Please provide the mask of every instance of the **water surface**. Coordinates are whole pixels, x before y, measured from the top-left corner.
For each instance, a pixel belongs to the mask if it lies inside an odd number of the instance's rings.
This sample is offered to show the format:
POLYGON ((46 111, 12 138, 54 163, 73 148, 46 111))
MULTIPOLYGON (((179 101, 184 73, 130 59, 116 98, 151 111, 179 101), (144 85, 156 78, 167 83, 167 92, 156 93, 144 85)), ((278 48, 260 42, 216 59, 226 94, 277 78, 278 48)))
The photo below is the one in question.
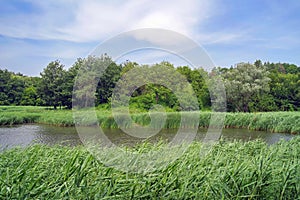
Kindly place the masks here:
MULTIPOLYGON (((53 145, 57 144, 70 146, 83 145, 78 135, 75 127, 61 127, 45 125, 35 124, 30 125, 24 125, 9 127, 0 127, 0 150, 11 148, 15 146, 20 146, 22 147, 37 143, 42 144, 53 145)), ((245 129, 222 129, 222 138, 232 141, 235 140, 247 141, 251 140, 260 139, 264 140, 267 144, 273 144, 277 142, 281 139, 288 140, 295 136, 290 134, 274 133, 270 133, 262 131, 252 131, 245 129)), ((166 129, 161 131, 156 135, 150 138, 146 139, 136 138, 128 135, 124 133, 118 129, 105 129, 104 132, 107 138, 115 144, 119 146, 122 145, 133 145, 140 142, 147 140, 151 142, 155 142, 161 139, 169 141, 173 139, 176 134, 177 130, 175 129, 166 129)), ((201 141, 204 137, 207 130, 201 128, 195 138, 195 140, 201 141)), ((87 132, 91 131, 92 128, 87 128, 87 132)))

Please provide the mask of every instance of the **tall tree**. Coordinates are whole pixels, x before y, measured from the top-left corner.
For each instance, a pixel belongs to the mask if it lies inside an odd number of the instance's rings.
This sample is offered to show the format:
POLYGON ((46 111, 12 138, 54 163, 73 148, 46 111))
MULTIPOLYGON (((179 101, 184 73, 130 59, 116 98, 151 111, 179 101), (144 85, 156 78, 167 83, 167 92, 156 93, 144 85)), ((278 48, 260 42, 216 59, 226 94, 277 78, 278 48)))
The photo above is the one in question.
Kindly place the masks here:
POLYGON ((73 108, 72 107, 72 101, 73 85, 74 87, 76 77, 81 66, 83 65, 84 59, 80 58, 78 58, 74 64, 66 71, 64 83, 63 88, 63 104, 69 109, 73 108))
POLYGON ((74 103, 79 107, 89 107, 94 105, 95 104, 96 96, 96 92, 99 80, 100 80, 102 76, 101 75, 105 74, 105 69, 107 69, 113 62, 111 58, 107 55, 105 54, 98 57, 92 56, 87 57, 89 58, 84 59, 80 68, 78 71, 78 74, 76 80, 75 79, 73 98, 74 96, 74 103))
POLYGON ((258 67, 249 63, 241 63, 236 65, 236 67, 230 70, 223 74, 226 90, 226 95, 228 104, 232 107, 233 111, 238 111, 249 112, 249 104, 254 96, 259 95, 263 95, 264 93, 269 91, 269 87, 268 83, 270 80, 267 75, 268 75, 267 71, 263 67, 258 67))
POLYGON ((290 111, 297 110, 300 106, 299 91, 300 83, 299 79, 299 75, 295 74, 271 73, 270 78, 271 76, 270 88, 271 88, 270 92, 274 99, 277 105, 279 110, 286 111, 290 111))
POLYGON ((121 66, 113 62, 111 62, 109 66, 106 69, 100 78, 99 82, 98 82, 96 98, 97 96, 97 104, 99 104, 108 103, 111 96, 116 83, 120 78, 122 69, 121 66))
POLYGON ((192 85, 187 82, 186 77, 179 73, 174 67, 174 66, 166 62, 161 63, 151 66, 147 65, 137 66, 133 68, 123 76, 119 83, 123 87, 116 87, 117 94, 114 98, 118 104, 125 106, 125 104, 130 97, 128 96, 130 93, 133 99, 129 100, 134 103, 138 104, 139 108, 142 108, 147 110, 156 104, 159 104, 166 107, 174 108, 180 110, 194 110, 199 109, 197 99, 193 93, 192 85))
POLYGON ((11 73, 7 70, 1 70, 0 68, 0 105, 8 105, 11 103, 8 100, 8 95, 7 95, 9 91, 9 89, 10 89, 8 84, 9 84, 11 73))
POLYGON ((40 87, 40 92, 42 96, 42 97, 48 106, 53 106, 55 110, 58 106, 62 106, 63 104, 64 97, 63 93, 65 74, 66 76, 66 72, 64 69, 64 65, 62 65, 57 59, 56 61, 50 62, 40 75, 41 75, 42 79, 40 87))

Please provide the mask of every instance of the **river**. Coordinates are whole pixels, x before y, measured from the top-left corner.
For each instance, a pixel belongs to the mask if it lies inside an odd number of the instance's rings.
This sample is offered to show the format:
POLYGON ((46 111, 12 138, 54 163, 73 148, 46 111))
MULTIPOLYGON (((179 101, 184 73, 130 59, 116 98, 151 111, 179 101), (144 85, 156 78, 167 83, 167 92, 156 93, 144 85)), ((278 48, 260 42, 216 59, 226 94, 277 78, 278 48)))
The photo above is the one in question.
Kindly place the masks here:
MULTIPOLYGON (((75 127, 61 127, 37 124, 33 124, 29 125, 22 125, 10 127, 0 127, 0 151, 11 148, 17 146, 23 147, 37 143, 41 144, 54 145, 56 144, 73 146, 82 145, 82 143, 78 135, 75 127)), ((245 129, 222 129, 222 137, 226 140, 240 140, 245 141, 254 140, 260 138, 268 144, 273 144, 277 142, 281 139, 288 140, 295 136, 290 134, 276 133, 272 133, 261 131, 252 131, 245 129)), ((107 137, 112 142, 117 145, 131 145, 142 141, 142 139, 137 138, 124 134, 121 130, 117 129, 107 129, 103 131, 107 137)), ((165 129, 158 134, 150 138, 150 141, 156 141, 162 139, 169 141, 173 138, 177 130, 169 130, 165 129)), ((201 128, 194 140, 200 140, 205 136, 206 130, 201 128)))

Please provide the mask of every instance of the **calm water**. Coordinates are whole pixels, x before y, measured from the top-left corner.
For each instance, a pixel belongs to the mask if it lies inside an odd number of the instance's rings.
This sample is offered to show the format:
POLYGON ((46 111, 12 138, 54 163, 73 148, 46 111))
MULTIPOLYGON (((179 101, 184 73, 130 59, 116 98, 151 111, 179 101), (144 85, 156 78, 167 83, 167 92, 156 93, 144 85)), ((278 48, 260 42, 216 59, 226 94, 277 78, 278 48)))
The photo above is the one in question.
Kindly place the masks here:
MULTIPOLYGON (((16 146, 25 146, 30 145, 36 143, 51 145, 57 144, 74 146, 82 144, 80 139, 76 131, 75 127, 60 127, 45 125, 25 125, 10 127, 0 127, 0 150, 10 148, 16 146)), ((264 132, 260 131, 251 131, 244 129, 223 129, 222 133, 222 137, 227 140, 238 140, 247 141, 256 139, 260 138, 269 144, 275 143, 281 139, 288 140, 295 136, 289 134, 271 133, 264 132)), ((135 138, 123 133, 117 129, 113 129, 109 130, 104 130, 105 134, 110 141, 117 145, 132 145, 139 142, 143 141, 143 139, 135 138)), ((177 130, 162 130, 160 133, 150 138, 149 140, 154 142, 160 139, 168 140, 168 141, 172 140, 177 130)), ((196 140, 201 140, 204 136, 207 130, 200 130, 195 139, 196 140)), ((89 129, 86 130, 89 132, 89 129)))

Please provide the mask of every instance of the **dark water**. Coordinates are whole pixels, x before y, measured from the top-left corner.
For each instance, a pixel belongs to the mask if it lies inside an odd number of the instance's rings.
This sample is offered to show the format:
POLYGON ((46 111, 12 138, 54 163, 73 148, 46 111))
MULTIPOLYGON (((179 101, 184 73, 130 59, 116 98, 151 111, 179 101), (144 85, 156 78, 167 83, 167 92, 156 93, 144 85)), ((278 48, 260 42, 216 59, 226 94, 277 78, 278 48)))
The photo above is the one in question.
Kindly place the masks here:
MULTIPOLYGON (((16 146, 25 146, 37 143, 51 145, 59 144, 72 146, 81 145, 82 143, 76 131, 75 127, 60 127, 45 125, 25 125, 10 127, 0 127, 0 150, 10 148, 16 146)), ((226 140, 238 140, 247 141, 257 139, 259 138, 265 141, 266 143, 271 144, 275 143, 281 139, 288 140, 295 136, 294 135, 277 133, 270 133, 259 131, 251 131, 244 129, 223 129, 222 133, 222 137, 226 140)), ((128 135, 117 129, 104 130, 106 137, 116 145, 132 145, 141 141, 145 141, 145 139, 136 138, 128 135)), ((171 141, 176 134, 177 130, 162 130, 161 132, 147 140, 154 142, 160 139, 171 141)), ((199 132, 195 138, 195 140, 202 140, 206 133, 206 130, 202 129, 204 130, 199 130, 199 132)), ((87 128, 87 132, 94 128, 87 128)))

